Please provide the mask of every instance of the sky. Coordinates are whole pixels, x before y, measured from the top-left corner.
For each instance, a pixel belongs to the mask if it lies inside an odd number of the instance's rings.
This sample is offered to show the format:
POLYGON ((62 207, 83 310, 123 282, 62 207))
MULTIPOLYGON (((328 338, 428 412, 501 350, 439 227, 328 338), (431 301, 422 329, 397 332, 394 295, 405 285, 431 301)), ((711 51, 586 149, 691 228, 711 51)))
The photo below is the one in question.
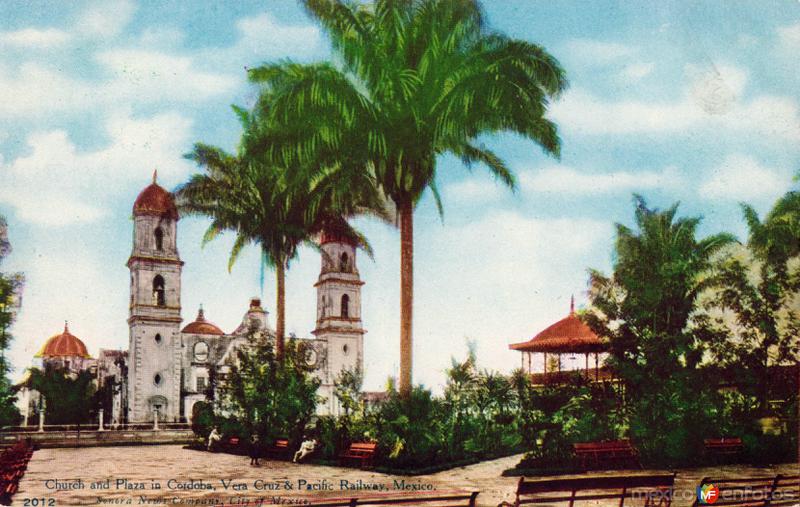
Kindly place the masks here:
MULTIPOLYGON (((632 224, 634 192, 643 195, 652 206, 665 207, 679 200, 681 215, 703 216, 701 235, 727 231, 746 238, 739 202, 751 203, 762 214, 790 187, 800 161, 800 0, 656 2, 505 0, 483 2, 490 29, 543 45, 565 67, 571 88, 547 112, 559 127, 563 145, 560 161, 546 156, 536 144, 506 133, 481 139, 504 158, 519 178, 514 193, 496 183, 483 167, 464 168, 453 156, 436 160, 446 213, 441 219, 427 194, 415 214, 414 381, 439 390, 452 357, 464 358, 470 341, 475 343, 480 367, 508 373, 521 363, 508 344, 527 340, 568 313, 572 294, 579 308, 586 306, 587 269, 611 270, 615 223, 632 224)), ((171 190, 199 169, 181 157, 200 141, 234 150, 241 131, 230 105, 252 105, 258 91, 246 82, 245 68, 281 59, 309 62, 331 58, 330 45, 324 33, 294 0, 180 2, 132 0, 58 2, 7 0, 0 2, 0 214, 7 216, 13 251, 0 269, 22 272, 26 278, 21 310, 12 331, 16 339, 8 353, 18 377, 47 338, 62 331, 64 320, 94 355, 101 348, 127 348, 128 257, 131 249, 133 201, 158 169, 159 184, 171 190)), ((266 310, 274 311, 275 281, 271 272, 261 281, 256 247, 248 248, 229 274, 227 269, 230 235, 200 247, 207 220, 187 217, 179 222, 178 243, 183 261, 182 317, 190 323, 202 303, 207 318, 229 332, 239 324, 251 296, 263 295, 266 310)), ((363 281, 366 389, 380 389, 399 366, 399 232, 392 227, 362 218, 357 223, 375 247, 374 260, 361 255, 357 262, 363 281)), ((315 322, 318 253, 305 249, 289 271, 287 285, 287 327, 299 337, 309 336, 315 322)))

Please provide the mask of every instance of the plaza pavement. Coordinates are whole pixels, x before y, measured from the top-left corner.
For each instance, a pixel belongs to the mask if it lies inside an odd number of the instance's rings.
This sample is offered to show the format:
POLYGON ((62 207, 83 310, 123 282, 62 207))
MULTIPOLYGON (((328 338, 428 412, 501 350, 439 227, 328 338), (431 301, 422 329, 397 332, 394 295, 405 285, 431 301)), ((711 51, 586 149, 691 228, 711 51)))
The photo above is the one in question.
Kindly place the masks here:
MULTIPOLYGON (((223 505, 214 501, 224 501, 224 505, 259 505, 254 499, 275 499, 296 502, 306 495, 337 497, 350 496, 375 496, 375 492, 368 490, 341 491, 341 481, 363 487, 385 487, 389 491, 378 491, 379 495, 400 493, 393 481, 405 480, 405 486, 415 485, 440 491, 479 490, 478 502, 479 506, 495 506, 503 500, 512 500, 517 478, 500 476, 503 470, 513 467, 521 456, 513 456, 424 476, 400 477, 355 469, 262 460, 260 467, 251 467, 247 457, 187 450, 178 445, 41 449, 35 452, 12 504, 28 507, 78 505, 136 505, 223 505), (323 491, 298 490, 303 484, 330 489, 323 491), (230 482, 247 485, 248 490, 234 490, 230 482), (91 489, 92 483, 107 484, 110 489, 91 489), (187 489, 202 485, 210 485, 213 489, 187 489), (44 503, 27 500, 35 498, 46 499, 44 503), (153 489, 153 483, 161 484, 162 489, 153 489), (223 479, 232 489, 224 489, 223 479), (146 489, 127 489, 142 485, 146 489)), ((776 467, 758 468, 735 466, 679 471, 676 486, 679 496, 673 504, 677 506, 690 505, 696 484, 705 475, 765 475, 777 473, 799 473, 799 465, 781 465, 776 467)))

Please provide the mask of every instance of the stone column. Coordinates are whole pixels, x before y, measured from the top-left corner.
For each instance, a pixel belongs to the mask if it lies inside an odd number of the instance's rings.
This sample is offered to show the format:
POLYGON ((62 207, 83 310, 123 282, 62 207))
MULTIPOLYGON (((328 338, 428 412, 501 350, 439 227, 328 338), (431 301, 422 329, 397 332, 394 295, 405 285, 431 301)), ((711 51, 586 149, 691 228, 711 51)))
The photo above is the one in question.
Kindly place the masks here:
POLYGON ((153 410, 154 416, 154 424, 153 429, 157 431, 159 430, 158 420, 159 412, 158 408, 154 408, 154 412, 153 410))
POLYGON ((104 409, 99 409, 98 420, 99 418, 99 424, 98 431, 104 431, 104 409))
POLYGON ((44 428, 45 410, 43 405, 40 409, 39 414, 39 426, 38 431, 40 432, 44 432, 44 428))

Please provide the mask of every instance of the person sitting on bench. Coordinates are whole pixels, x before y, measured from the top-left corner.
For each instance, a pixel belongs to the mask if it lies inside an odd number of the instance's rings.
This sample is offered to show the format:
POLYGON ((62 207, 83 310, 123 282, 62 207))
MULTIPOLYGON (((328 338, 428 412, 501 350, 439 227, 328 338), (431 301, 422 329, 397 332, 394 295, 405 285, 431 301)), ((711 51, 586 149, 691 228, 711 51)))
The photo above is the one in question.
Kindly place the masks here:
POLYGON ((317 443, 316 439, 310 439, 302 442, 300 448, 294 455, 293 462, 297 463, 303 459, 307 456, 313 453, 316 447, 317 443))
POLYGON ((212 446, 217 442, 219 442, 222 438, 219 432, 217 427, 215 426, 210 433, 208 437, 207 450, 210 451, 212 450, 212 446))

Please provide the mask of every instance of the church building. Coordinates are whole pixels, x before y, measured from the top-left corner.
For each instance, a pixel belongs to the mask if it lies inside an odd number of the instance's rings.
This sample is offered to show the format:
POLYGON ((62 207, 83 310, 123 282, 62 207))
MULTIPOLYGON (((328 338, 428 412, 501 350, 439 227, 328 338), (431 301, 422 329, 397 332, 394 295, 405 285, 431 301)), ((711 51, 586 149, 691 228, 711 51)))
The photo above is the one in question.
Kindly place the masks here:
MULTIPOLYGON (((239 326, 228 333, 206 318, 206 311, 200 307, 195 320, 182 327, 182 262, 177 247, 179 214, 172 194, 157 184, 155 173, 152 183, 140 192, 133 205, 133 246, 127 265, 130 271, 129 328, 129 351, 101 349, 97 360, 91 357, 82 341, 70 333, 66 325, 63 332, 50 338, 37 356, 46 364, 53 364, 72 373, 89 370, 96 374, 98 388, 109 382, 114 384, 111 414, 105 414, 112 426, 118 423, 152 423, 155 417, 164 422, 190 421, 195 403, 215 397, 214 388, 225 381, 239 349, 247 344, 250 332, 274 341, 275 333, 259 298, 251 298, 239 326)), ((357 266, 357 249, 351 241, 332 232, 320 236, 322 256, 320 275, 315 285, 317 296, 317 319, 312 338, 299 338, 306 361, 321 382, 318 393, 324 400, 317 407, 318 414, 339 414, 339 408, 334 395, 334 382, 342 370, 363 370, 363 331, 361 319, 361 282, 357 266)), ((26 415, 35 400, 36 392, 24 400, 26 415)))
MULTIPOLYGON (((172 194, 158 185, 154 174, 153 182, 138 195, 133 207, 133 249, 127 264, 130 271, 129 336, 127 387, 127 421, 132 422, 152 421, 155 416, 164 421, 190 420, 194 403, 206 400, 209 393, 211 377, 223 382, 237 349, 247 343, 247 332, 254 330, 267 338, 275 336, 259 299, 252 298, 240 325, 228 334, 207 319, 202 307, 194 321, 182 328, 181 275, 183 264, 177 248, 177 240, 179 216, 172 194)), ((317 407, 320 414, 338 414, 333 383, 342 370, 363 369, 363 331, 361 319, 361 280, 357 269, 355 244, 330 232, 321 236, 320 243, 323 251, 320 276, 315 286, 317 293, 317 323, 313 339, 301 339, 307 361, 321 382, 318 394, 326 399, 317 407)))

